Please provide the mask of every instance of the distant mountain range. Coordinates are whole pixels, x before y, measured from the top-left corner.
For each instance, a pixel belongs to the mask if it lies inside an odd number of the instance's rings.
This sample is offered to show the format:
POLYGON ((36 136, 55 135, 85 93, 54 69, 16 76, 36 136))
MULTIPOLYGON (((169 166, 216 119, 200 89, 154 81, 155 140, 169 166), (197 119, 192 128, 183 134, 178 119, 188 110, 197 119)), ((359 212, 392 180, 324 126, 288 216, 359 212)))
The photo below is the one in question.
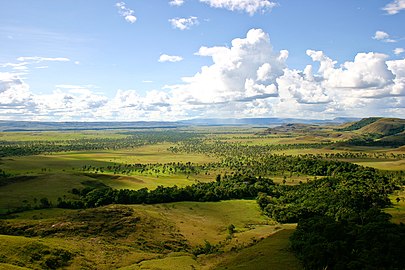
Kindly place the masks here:
POLYGON ((116 129, 142 129, 165 128, 172 128, 188 126, 231 126, 250 125, 267 127, 273 125, 277 125, 290 123, 313 124, 340 124, 360 120, 360 118, 343 117, 339 117, 334 119, 328 120, 305 119, 295 118, 242 118, 238 119, 234 118, 225 118, 193 119, 169 122, 171 121, 145 121, 123 122, 53 122, 19 121, 0 121, 0 131, 25 131, 78 130, 93 130, 116 129))

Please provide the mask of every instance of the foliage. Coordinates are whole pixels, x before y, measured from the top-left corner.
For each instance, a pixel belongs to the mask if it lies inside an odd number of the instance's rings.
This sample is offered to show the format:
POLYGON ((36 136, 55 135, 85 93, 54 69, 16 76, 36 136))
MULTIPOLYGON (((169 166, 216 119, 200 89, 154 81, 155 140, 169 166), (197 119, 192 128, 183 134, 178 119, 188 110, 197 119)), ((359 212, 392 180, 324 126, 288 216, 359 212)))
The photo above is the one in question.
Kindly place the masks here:
MULTIPOLYGON (((115 190, 107 187, 103 188, 86 189, 81 191, 81 203, 86 207, 95 207, 114 203, 119 204, 140 204, 145 203, 150 204, 183 201, 215 201, 232 199, 255 198, 259 192, 265 192, 268 194, 272 194, 276 192, 275 184, 271 180, 259 177, 260 178, 238 175, 226 177, 223 181, 204 183, 198 183, 182 188, 176 186, 170 187, 159 186, 153 190, 148 190, 146 187, 138 190, 131 190, 125 189, 115 190)), ((56 207, 65 208, 76 208, 78 202, 61 200, 56 207)))
POLYGON ((203 254, 210 254, 219 253, 221 245, 218 244, 218 245, 211 244, 209 241, 205 240, 203 245, 200 245, 196 247, 192 250, 192 252, 195 256, 203 254))
POLYGON ((368 222, 363 225, 345 220, 339 221, 327 216, 315 216, 301 221, 291 238, 292 248, 297 255, 302 261, 306 269, 316 270, 319 269, 387 269, 402 269, 405 264, 405 258, 402 253, 405 249, 405 244, 403 240, 405 236, 405 224, 397 225, 389 222, 386 215, 374 210, 370 210, 368 222))

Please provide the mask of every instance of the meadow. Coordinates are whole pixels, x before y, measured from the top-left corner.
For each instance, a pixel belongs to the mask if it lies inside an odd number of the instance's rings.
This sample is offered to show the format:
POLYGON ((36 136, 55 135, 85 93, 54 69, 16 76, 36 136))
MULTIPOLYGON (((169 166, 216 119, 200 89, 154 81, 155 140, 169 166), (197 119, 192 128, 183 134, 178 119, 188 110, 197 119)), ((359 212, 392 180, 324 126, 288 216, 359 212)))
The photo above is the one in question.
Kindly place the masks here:
MULTIPOLYGON (((350 140, 362 133, 358 130, 344 132, 332 126, 318 127, 299 125, 276 128, 270 131, 261 128, 248 126, 230 127, 183 127, 169 130, 159 129, 132 131, 124 130, 50 131, 0 132, 0 240, 0 269, 160 269, 270 269, 304 269, 303 261, 298 260, 291 247, 290 236, 294 234, 300 212, 293 207, 309 207, 310 211, 323 211, 311 205, 320 203, 309 198, 305 203, 292 200, 300 191, 287 195, 289 191, 305 189, 307 185, 313 185, 328 178, 364 170, 388 179, 387 186, 374 188, 390 192, 391 207, 384 211, 392 215, 392 221, 398 224, 405 219, 404 194, 401 190, 405 168, 405 148, 398 147, 349 145, 350 140), (129 198, 114 198, 125 193, 113 193, 120 190, 127 190, 124 196, 143 196, 144 192, 151 195, 141 203, 116 204, 115 200, 130 202, 129 198), (109 194, 111 201, 101 197, 95 208, 89 204, 89 199, 97 198, 98 194, 109 194), (192 202, 189 192, 209 192, 192 202), (389 191, 396 184, 396 191, 389 191)), ((373 203, 384 205, 382 197, 373 203)))

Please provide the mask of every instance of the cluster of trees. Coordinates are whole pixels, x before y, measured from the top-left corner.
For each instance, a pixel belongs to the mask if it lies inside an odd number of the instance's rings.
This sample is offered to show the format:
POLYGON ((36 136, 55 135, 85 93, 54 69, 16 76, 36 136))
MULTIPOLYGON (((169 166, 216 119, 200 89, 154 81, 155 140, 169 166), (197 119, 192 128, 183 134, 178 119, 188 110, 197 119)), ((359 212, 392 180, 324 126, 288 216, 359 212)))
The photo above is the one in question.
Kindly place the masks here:
POLYGON ((276 144, 254 145, 250 145, 239 143, 233 143, 221 141, 208 142, 201 139, 195 139, 193 140, 183 141, 179 143, 179 145, 170 148, 168 149, 174 153, 184 152, 187 153, 198 153, 212 155, 220 157, 235 156, 241 157, 246 156, 253 157, 259 155, 265 155, 275 151, 294 149, 316 149, 325 147, 330 145, 333 143, 311 143, 289 144, 276 144))
POLYGON ((336 163, 331 161, 324 161, 330 164, 335 176, 329 176, 296 186, 282 186, 275 195, 262 193, 258 196, 257 201, 263 212, 281 223, 298 222, 298 226, 291 238, 291 247, 304 264, 305 269, 317 270, 326 269, 402 269, 405 264, 405 258, 402 254, 405 247, 403 240, 405 233, 405 226, 389 223, 389 215, 382 212, 383 208, 390 205, 389 194, 397 188, 394 181, 389 176, 374 169, 357 166, 352 164, 342 167, 347 169, 335 171, 336 163))
POLYGON ((256 198, 260 192, 268 194, 272 194, 276 195, 277 191, 277 186, 269 179, 258 177, 238 175, 233 175, 221 179, 221 176, 217 176, 216 181, 207 183, 198 183, 181 188, 176 186, 170 187, 159 186, 153 190, 149 190, 145 188, 137 190, 122 189, 118 190, 107 187, 97 188, 88 188, 80 191, 76 190, 72 192, 80 196, 80 200, 58 200, 57 207, 64 208, 75 208, 96 207, 109 204, 144 204, 162 203, 182 201, 215 201, 233 199, 256 198))
POLYGON ((383 147, 389 147, 393 148, 400 147, 400 146, 405 145, 405 139, 403 134, 399 134, 394 136, 379 139, 382 135, 368 134, 363 136, 353 138, 340 144, 342 145, 357 146, 383 147))
POLYGON ((314 155, 312 154, 305 154, 300 156, 305 157, 311 157, 311 156, 319 158, 334 159, 394 159, 396 160, 405 159, 405 154, 397 153, 375 152, 338 152, 336 153, 323 153, 314 155))
POLYGON ((405 259, 403 252, 405 249, 405 224, 397 224, 389 223, 389 216, 375 209, 370 209, 366 214, 363 225, 353 220, 341 220, 337 221, 329 216, 315 216, 311 218, 301 220, 298 224, 297 228, 291 238, 291 246, 299 258, 303 263, 306 269, 316 270, 325 269, 360 270, 361 269, 404 269, 405 263, 405 259))
POLYGON ((357 171, 345 172, 333 177, 326 177, 296 186, 285 186, 278 198, 272 195, 262 194, 258 197, 258 203, 265 213, 280 222, 297 222, 302 219, 317 215, 328 216, 337 220, 352 219, 357 219, 361 221, 366 212, 372 208, 383 208, 391 204, 388 195, 394 190, 395 186, 389 178, 376 172, 372 169, 358 169, 357 171))
POLYGON ((129 164, 116 164, 103 167, 99 167, 90 165, 84 165, 82 168, 83 171, 92 172, 98 172, 102 173, 107 172, 115 174, 148 173, 153 174, 177 174, 179 173, 189 175, 194 175, 205 171, 207 174, 211 169, 219 167, 216 163, 197 164, 189 162, 184 163, 182 162, 171 162, 169 163, 155 163, 143 164, 139 163, 129 164))

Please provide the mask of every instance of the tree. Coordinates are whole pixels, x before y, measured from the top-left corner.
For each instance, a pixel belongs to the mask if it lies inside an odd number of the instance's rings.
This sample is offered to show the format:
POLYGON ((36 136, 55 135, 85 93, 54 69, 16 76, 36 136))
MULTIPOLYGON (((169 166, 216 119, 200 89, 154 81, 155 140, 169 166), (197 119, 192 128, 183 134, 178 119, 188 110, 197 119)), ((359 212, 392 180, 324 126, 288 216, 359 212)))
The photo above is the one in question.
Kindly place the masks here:
POLYGON ((227 228, 229 235, 233 236, 232 235, 236 232, 235 226, 232 224, 230 224, 227 228))

